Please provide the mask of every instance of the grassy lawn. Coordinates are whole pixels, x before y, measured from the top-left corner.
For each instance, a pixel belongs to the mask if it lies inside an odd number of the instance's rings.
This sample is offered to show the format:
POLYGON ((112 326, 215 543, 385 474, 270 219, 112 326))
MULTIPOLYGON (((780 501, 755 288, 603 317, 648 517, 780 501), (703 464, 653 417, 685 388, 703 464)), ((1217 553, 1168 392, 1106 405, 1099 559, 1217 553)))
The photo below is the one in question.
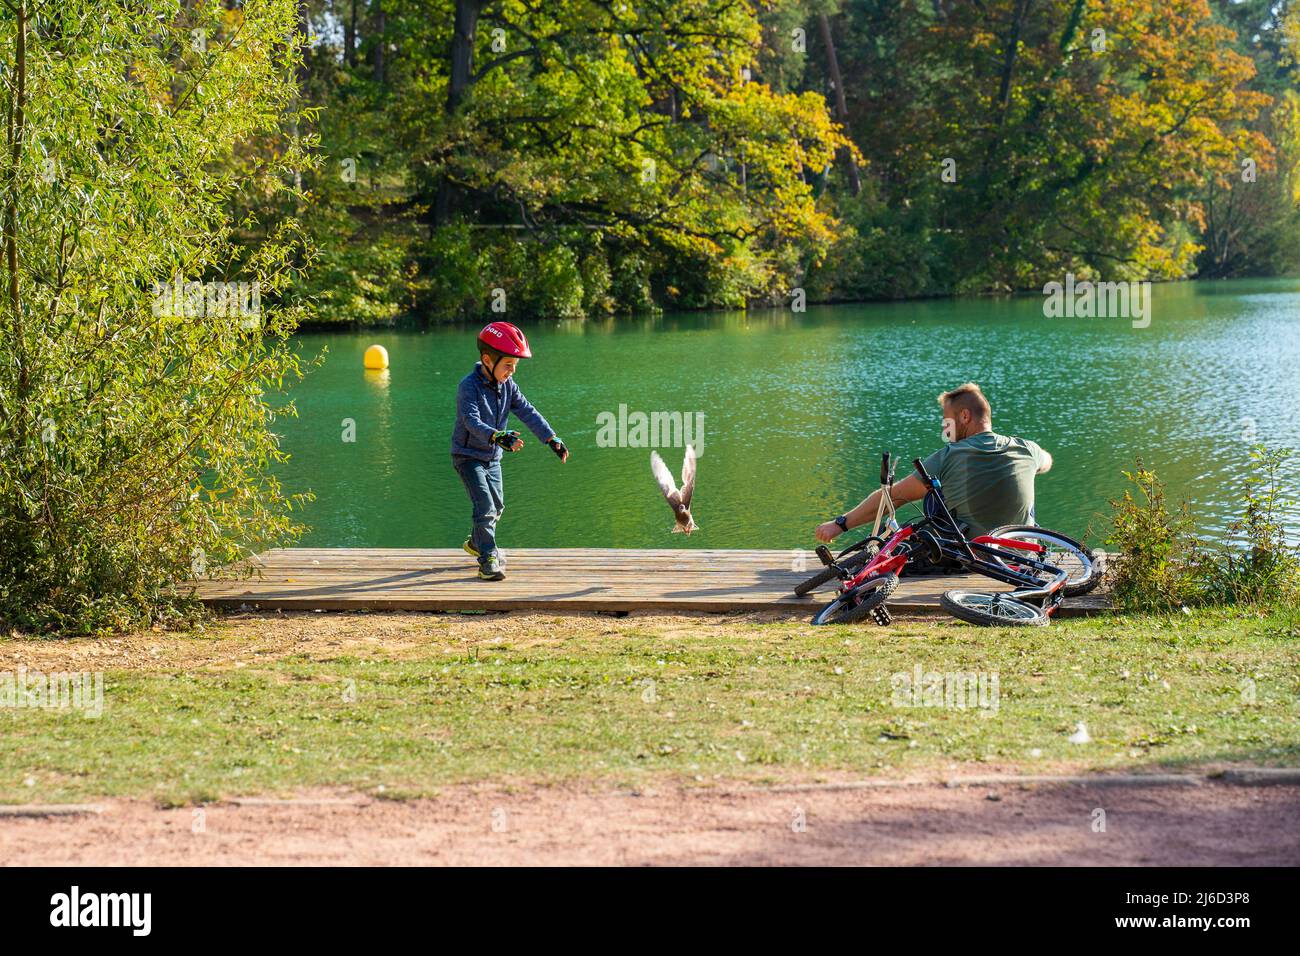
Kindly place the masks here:
POLYGON ((54 641, 18 637, 0 638, 0 671, 103 671, 104 712, 98 720, 68 712, 0 706, 0 802, 65 801, 122 794, 175 803, 320 786, 342 786, 400 796, 427 794, 449 783, 583 779, 621 787, 663 782, 757 781, 974 772, 993 767, 1029 772, 1202 767, 1229 763, 1300 766, 1300 614, 1256 615, 1198 612, 1193 615, 1065 620, 1041 630, 985 630, 940 619, 910 620, 885 629, 869 626, 813 628, 803 620, 727 616, 381 615, 314 614, 227 618, 187 633, 147 632, 117 639, 54 641), (983 674, 986 706, 905 706, 896 674, 911 674, 983 674), (1069 742, 1080 721, 1086 724, 1090 743, 1069 742))

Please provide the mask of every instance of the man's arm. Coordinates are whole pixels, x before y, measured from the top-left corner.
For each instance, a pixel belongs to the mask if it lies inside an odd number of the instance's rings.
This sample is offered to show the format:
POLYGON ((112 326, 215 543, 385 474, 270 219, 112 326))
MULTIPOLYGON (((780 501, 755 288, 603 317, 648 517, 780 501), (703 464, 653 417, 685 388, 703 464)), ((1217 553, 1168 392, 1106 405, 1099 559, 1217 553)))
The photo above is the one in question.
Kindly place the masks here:
POLYGON ((1050 471, 1053 465, 1053 456, 1040 446, 1034 443, 1035 458, 1038 464, 1037 474, 1042 474, 1050 471))
MULTIPOLYGON (((919 500, 924 497, 927 489, 916 474, 912 473, 894 484, 891 490, 891 499, 896 506, 919 500)), ((851 529, 874 521, 884 489, 878 489, 845 515, 847 525, 851 529)), ((819 541, 829 542, 841 533, 841 528, 837 523, 832 521, 821 524, 816 530, 815 535, 819 541)))

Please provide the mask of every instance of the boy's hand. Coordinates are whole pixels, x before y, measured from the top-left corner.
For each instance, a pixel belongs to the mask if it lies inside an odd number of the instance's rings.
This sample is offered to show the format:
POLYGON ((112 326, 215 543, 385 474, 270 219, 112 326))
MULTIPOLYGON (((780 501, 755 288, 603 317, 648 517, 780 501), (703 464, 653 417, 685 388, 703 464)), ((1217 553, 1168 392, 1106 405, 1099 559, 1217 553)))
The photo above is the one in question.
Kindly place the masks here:
POLYGON ((840 525, 834 521, 829 521, 818 526, 815 532, 816 539, 822 542, 829 542, 843 532, 840 525))
POLYGON ((523 445, 519 432, 511 430, 510 431, 502 430, 494 433, 492 437, 493 442, 504 449, 509 451, 516 452, 522 449, 523 445))
POLYGON ((552 436, 547 443, 560 458, 562 463, 567 462, 569 455, 569 451, 562 441, 559 440, 558 437, 552 436))

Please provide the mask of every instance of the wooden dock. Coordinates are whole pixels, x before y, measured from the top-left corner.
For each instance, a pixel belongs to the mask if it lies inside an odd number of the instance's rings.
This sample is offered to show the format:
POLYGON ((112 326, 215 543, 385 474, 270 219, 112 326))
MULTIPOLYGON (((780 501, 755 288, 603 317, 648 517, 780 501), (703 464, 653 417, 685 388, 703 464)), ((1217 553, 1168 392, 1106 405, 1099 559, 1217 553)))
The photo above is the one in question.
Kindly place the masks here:
MULTIPOLYGON (((260 577, 197 582, 197 595, 212 606, 277 609, 465 611, 469 610, 628 611, 632 610, 730 612, 766 610, 813 611, 832 598, 833 583, 802 599, 793 595, 793 587, 821 567, 814 553, 785 550, 622 549, 509 549, 506 553, 506 581, 487 582, 477 579, 475 561, 460 549, 282 549, 267 552, 256 559, 260 577)), ((888 606, 896 612, 942 614, 938 599, 944 590, 961 587, 1003 591, 1005 585, 976 575, 904 577, 888 606)), ((1095 613, 1108 607, 1105 597, 1095 594, 1066 601, 1061 615, 1095 613)))

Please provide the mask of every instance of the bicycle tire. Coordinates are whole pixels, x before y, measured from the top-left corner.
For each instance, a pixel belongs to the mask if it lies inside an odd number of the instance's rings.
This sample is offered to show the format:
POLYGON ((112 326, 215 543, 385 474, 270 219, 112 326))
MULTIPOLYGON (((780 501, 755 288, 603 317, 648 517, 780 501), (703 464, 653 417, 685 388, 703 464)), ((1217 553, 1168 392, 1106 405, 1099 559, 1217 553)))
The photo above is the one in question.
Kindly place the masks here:
POLYGON ((1046 626, 1049 622, 1048 615, 1038 607, 1005 594, 959 590, 948 590, 941 595, 940 602, 943 609, 953 616, 968 623, 984 626, 1046 626), (983 610, 984 606, 1000 608, 1002 613, 983 610))
MULTIPOLYGON (((1035 526, 1007 525, 996 529, 989 534, 994 537, 1006 537, 1016 539, 1039 539, 1046 543, 1060 546, 1058 550, 1070 552, 1079 566, 1079 573, 1072 573, 1063 588, 1063 594, 1069 598, 1089 593, 1100 584, 1103 574, 1099 561, 1091 550, 1077 541, 1061 533, 1035 526)), ((1045 558, 1045 563, 1056 563, 1045 558)))
POLYGON ((811 624, 818 625, 851 623, 870 616, 876 608, 882 606, 898 585, 898 575, 891 573, 872 576, 850 591, 838 596, 811 618, 811 624))
MULTIPOLYGON (((806 595, 820 586, 837 577, 834 569, 827 567, 817 574, 801 583, 794 588, 794 594, 801 597, 806 595)), ((864 551, 857 552, 837 561, 842 567, 850 571, 863 565, 874 556, 874 552, 864 551)))

